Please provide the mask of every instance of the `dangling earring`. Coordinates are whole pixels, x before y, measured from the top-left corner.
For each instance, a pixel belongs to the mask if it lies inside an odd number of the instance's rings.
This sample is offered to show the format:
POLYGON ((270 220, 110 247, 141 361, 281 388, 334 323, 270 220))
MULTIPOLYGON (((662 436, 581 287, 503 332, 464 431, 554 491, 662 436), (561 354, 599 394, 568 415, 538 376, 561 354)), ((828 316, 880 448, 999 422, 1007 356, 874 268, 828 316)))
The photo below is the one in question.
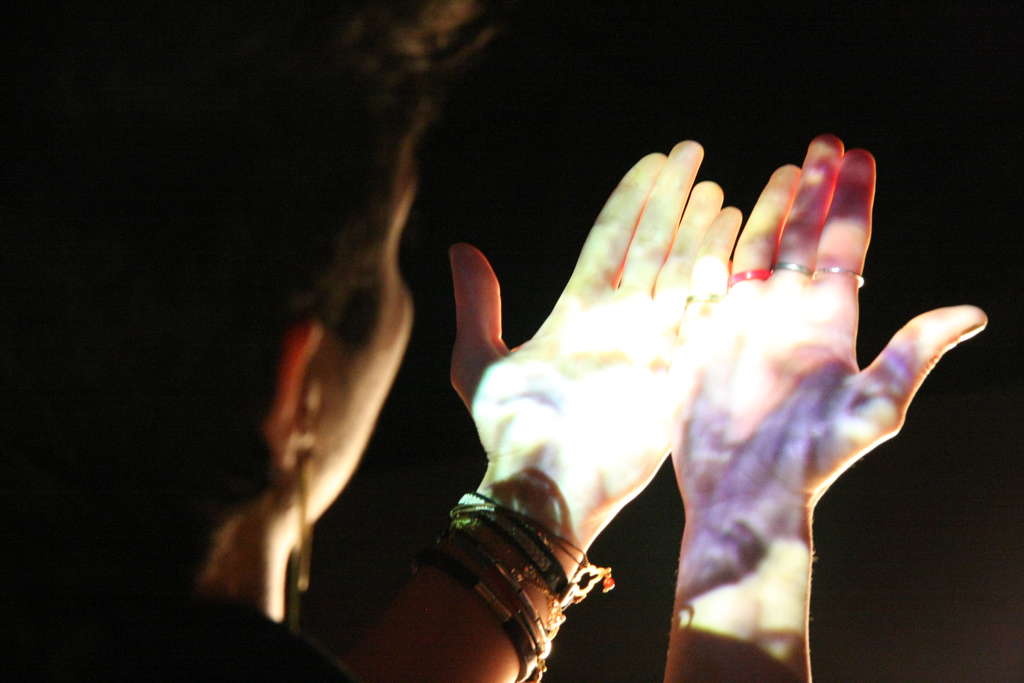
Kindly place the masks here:
POLYGON ((300 629, 299 613, 302 594, 308 590, 309 584, 312 547, 312 525, 308 520, 308 502, 311 478, 310 474, 311 470, 309 451, 304 451, 297 466, 299 477, 298 488, 300 523, 298 544, 294 547, 289 557, 287 574, 286 615, 288 626, 292 632, 299 633, 300 629))
POLYGON ((312 537, 313 525, 308 520, 308 503, 311 485, 311 459, 307 450, 306 456, 300 464, 299 490, 300 502, 300 538, 297 550, 298 556, 298 567, 297 586, 300 593, 305 593, 309 587, 312 544, 312 537))
POLYGON ((306 432, 297 438, 298 443, 295 448, 296 470, 298 474, 299 524, 298 543, 289 556, 286 598, 286 618, 290 630, 297 634, 300 630, 300 608, 301 596, 309 589, 313 525, 309 520, 309 501, 312 485, 312 450, 315 439, 311 428, 316 412, 319 407, 319 389, 314 385, 307 394, 305 416, 306 432))

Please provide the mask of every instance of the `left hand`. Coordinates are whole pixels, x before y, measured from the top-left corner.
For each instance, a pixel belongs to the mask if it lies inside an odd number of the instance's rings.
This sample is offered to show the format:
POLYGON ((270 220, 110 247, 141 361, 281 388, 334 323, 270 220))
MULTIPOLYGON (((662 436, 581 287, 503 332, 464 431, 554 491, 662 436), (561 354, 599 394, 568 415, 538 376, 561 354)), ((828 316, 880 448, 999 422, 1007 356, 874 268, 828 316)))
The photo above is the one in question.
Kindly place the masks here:
POLYGON ((498 281, 483 254, 466 244, 454 245, 451 254, 457 309, 458 332, 452 362, 452 382, 473 415, 490 464, 479 491, 539 522, 578 547, 586 549, 611 518, 648 483, 669 451, 668 430, 672 409, 668 396, 668 371, 689 288, 689 275, 704 235, 732 244, 742 219, 737 209, 722 209, 722 190, 708 181, 691 188, 704 152, 698 144, 686 141, 676 146, 668 157, 658 154, 645 157, 630 170, 610 197, 590 233, 571 279, 547 320, 531 340, 510 352, 502 340, 498 281))
MULTIPOLYGON (((685 550, 678 580, 692 595, 738 579, 754 569, 776 540, 793 539, 809 544, 808 513, 830 484, 859 457, 898 431, 914 394, 943 352, 984 327, 985 313, 970 305, 938 309, 918 316, 897 333, 875 361, 860 371, 854 352, 858 317, 858 283, 870 236, 875 179, 874 159, 864 149, 844 152, 841 140, 823 135, 811 143, 802 172, 791 166, 777 170, 754 210, 735 251, 734 272, 766 272, 777 264, 771 277, 738 282, 720 302, 690 306, 682 324, 673 377, 679 408, 673 429, 673 458, 687 513, 685 550)), ((708 290, 725 292, 729 247, 708 255, 721 274, 708 290)))
POLYGON ((671 372, 677 412, 672 430, 672 454, 687 515, 677 577, 676 610, 665 681, 707 680, 725 667, 734 681, 779 680, 779 662, 789 668, 792 680, 810 680, 806 641, 811 553, 811 511, 831 482, 874 445, 898 432, 912 397, 941 353, 985 326, 985 314, 971 305, 937 309, 912 319, 863 371, 857 363, 858 286, 870 235, 875 179, 875 160, 864 150, 845 151, 840 139, 822 135, 811 143, 802 170, 789 165, 774 172, 736 245, 732 271, 741 280, 727 291, 731 244, 708 247, 694 267, 693 290, 722 296, 721 300, 689 305, 681 325, 679 343, 671 372))

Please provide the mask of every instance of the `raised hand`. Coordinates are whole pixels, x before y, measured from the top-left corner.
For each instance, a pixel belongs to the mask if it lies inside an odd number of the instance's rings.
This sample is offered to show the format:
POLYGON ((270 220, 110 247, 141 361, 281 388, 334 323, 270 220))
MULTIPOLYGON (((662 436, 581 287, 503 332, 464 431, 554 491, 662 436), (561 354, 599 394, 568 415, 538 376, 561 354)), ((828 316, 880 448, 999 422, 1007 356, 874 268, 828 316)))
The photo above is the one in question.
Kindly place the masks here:
MULTIPOLYGON (((673 427, 673 458, 687 514, 676 599, 681 628, 673 633, 675 651, 688 630, 699 629, 746 641, 788 665, 799 678, 806 678, 806 612, 810 551, 810 512, 829 484, 864 453, 899 430, 910 401, 931 368, 945 351, 985 326, 985 314, 970 305, 940 309, 918 316, 899 331, 877 359, 861 371, 854 352, 858 317, 857 291, 870 235, 875 176, 874 158, 862 149, 844 153, 840 140, 824 135, 811 144, 802 170, 784 166, 773 175, 737 244, 732 269, 735 284, 718 303, 690 304, 682 325, 672 374, 679 407, 673 427)), ((727 247, 710 252, 700 272, 709 274, 700 288, 725 295, 727 247)), ((667 680, 691 680, 686 676, 672 674, 672 656, 667 680)), ((675 656, 676 666, 700 657, 675 656)), ((763 680, 763 671, 749 680, 763 680)))
POLYGON ((669 369, 689 289, 689 276, 704 235, 720 235, 720 241, 734 242, 741 218, 736 209, 722 209, 722 190, 712 182, 692 185, 704 152, 695 142, 678 144, 669 155, 648 155, 626 174, 602 210, 584 246, 576 268, 549 318, 532 339, 510 353, 502 341, 499 284, 484 256, 466 244, 451 249, 459 329, 452 362, 452 382, 471 411, 490 462, 479 491, 530 516, 584 550, 619 509, 648 483, 669 450, 668 427, 671 417, 669 369))

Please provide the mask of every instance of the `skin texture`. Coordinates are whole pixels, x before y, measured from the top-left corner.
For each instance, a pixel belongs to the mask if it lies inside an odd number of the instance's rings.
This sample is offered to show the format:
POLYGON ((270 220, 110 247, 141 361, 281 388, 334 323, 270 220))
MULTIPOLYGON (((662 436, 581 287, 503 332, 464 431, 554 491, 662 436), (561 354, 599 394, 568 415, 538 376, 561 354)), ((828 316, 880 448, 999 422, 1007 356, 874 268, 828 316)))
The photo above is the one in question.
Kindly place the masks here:
MULTIPOLYGON (((823 274, 813 280, 791 270, 737 284, 727 296, 728 258, 742 222, 738 210, 722 207, 722 190, 712 183, 692 184, 704 150, 688 141, 665 155, 646 156, 625 176, 600 214, 564 293, 534 339, 510 352, 501 340, 500 290, 484 256, 467 244, 451 248, 458 325, 451 380, 475 419, 490 465, 479 490, 526 514, 581 548, 587 548, 612 517, 647 484, 671 447, 687 512, 666 680, 801 680, 809 677, 806 655, 806 617, 810 553, 810 511, 828 484, 865 451, 897 431, 912 394, 942 351, 985 323, 983 313, 972 307, 941 309, 913 320, 870 367, 859 373, 854 354, 856 280, 844 274, 823 274)), ((408 332, 411 309, 390 249, 382 254, 383 307, 367 348, 349 349, 315 323, 293 330, 284 347, 277 400, 263 430, 275 454, 274 490, 225 526, 199 587, 201 593, 253 605, 280 620, 283 610, 284 565, 302 530, 298 497, 299 463, 308 458, 315 478, 306 521, 311 524, 342 489, 355 466, 395 373, 408 332)), ((825 136, 813 142, 803 171, 787 166, 774 173, 737 246, 735 271, 770 267, 776 258, 815 267, 837 266, 860 272, 869 236, 875 165, 867 152, 843 153, 840 141, 825 136)), ((479 597, 428 566, 417 572, 377 625, 345 660, 366 683, 417 680, 515 681, 519 663, 510 642, 479 597)), ((411 194, 395 204, 394 245, 411 194)))
MULTIPOLYGON (((673 459, 687 514, 678 577, 676 606, 666 681, 809 680, 807 613, 811 551, 810 521, 813 508, 831 482, 867 451, 898 432, 910 401, 931 368, 946 350, 985 327, 986 317, 971 305, 940 309, 918 316, 900 331, 872 364, 860 371, 854 352, 858 315, 856 278, 843 273, 817 273, 814 277, 782 269, 767 279, 738 282, 721 302, 687 310, 671 372, 678 406, 672 429, 673 459), (761 654, 745 659, 736 653, 761 654)), ((786 166, 774 174, 736 247, 734 271, 769 268, 776 262, 798 263, 813 270, 837 266, 860 274, 870 236, 875 170, 873 157, 862 149, 845 152, 839 139, 821 135, 810 146, 802 171, 786 166)), ((729 251, 722 249, 717 255, 724 263, 729 251)))
POLYGON ((501 339, 500 295, 497 279, 483 255, 469 245, 456 245, 451 251, 458 314, 458 333, 452 361, 452 382, 471 412, 490 464, 479 491, 537 520, 578 547, 586 549, 611 518, 647 484, 669 451, 668 428, 671 418, 669 368, 690 285, 690 273, 704 237, 732 242, 741 222, 738 210, 722 208, 722 190, 712 182, 692 184, 704 151, 694 142, 683 142, 668 155, 649 155, 636 164, 613 192, 590 233, 573 274, 552 313, 532 339, 511 352, 501 339))
POLYGON ((412 301, 397 268, 398 243, 414 196, 415 185, 410 155, 404 172, 396 175, 389 229, 378 255, 377 284, 381 294, 377 313, 361 344, 348 343, 316 321, 299 322, 288 332, 283 343, 275 398, 261 430, 272 452, 273 484, 266 493, 237 512, 219 530, 205 567, 197 580, 196 593, 206 598, 224 599, 248 605, 279 621, 284 618, 286 565, 291 551, 298 544, 304 525, 312 525, 337 497, 357 467, 404 354, 412 322, 412 301), (304 506, 300 496, 301 467, 308 467, 309 487, 304 506))
MULTIPOLYGON (((468 245, 456 245, 450 250, 457 307, 458 334, 452 360, 452 382, 472 413, 488 453, 489 468, 479 490, 539 521, 584 549, 618 510, 645 486, 668 452, 672 405, 666 401, 671 358, 690 285, 690 274, 706 236, 712 244, 732 243, 741 222, 738 210, 722 208, 722 190, 712 182, 692 185, 703 151, 695 142, 677 144, 670 154, 646 156, 623 178, 598 217, 564 293, 547 321, 532 340, 511 353, 501 340, 500 294, 497 279, 483 255, 468 245), (613 398, 625 395, 636 402, 627 415, 613 398)), ((365 640, 345 660, 366 683, 418 680, 507 682, 515 680, 519 664, 510 643, 480 599, 431 567, 420 569, 365 640)), ((568 572, 576 566, 567 554, 561 558, 568 572)))

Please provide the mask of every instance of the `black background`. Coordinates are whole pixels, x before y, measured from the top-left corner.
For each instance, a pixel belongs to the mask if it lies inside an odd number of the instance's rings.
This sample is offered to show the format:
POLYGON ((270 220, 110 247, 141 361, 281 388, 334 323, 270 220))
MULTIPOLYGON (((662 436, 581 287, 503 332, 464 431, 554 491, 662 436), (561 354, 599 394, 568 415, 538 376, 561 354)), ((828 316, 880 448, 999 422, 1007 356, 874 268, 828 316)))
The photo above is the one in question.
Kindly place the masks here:
MULTIPOLYGON (((330 650, 340 654, 403 584, 411 557, 444 527, 447 511, 463 491, 475 489, 486 464, 471 421, 448 382, 448 359, 454 335, 454 308, 446 250, 453 241, 470 241, 488 254, 502 284, 505 339, 511 347, 528 339, 548 314, 569 274, 593 219, 620 176, 640 157, 688 138, 701 142, 707 151, 699 179, 713 179, 724 187, 727 201, 747 214, 774 167, 801 162, 810 139, 826 131, 875 154, 879 168, 873 234, 861 297, 860 362, 866 366, 899 327, 920 311, 969 302, 988 311, 989 329, 942 360, 917 398, 902 433, 842 476, 816 511, 811 634, 813 670, 817 681, 1024 681, 1024 366, 1018 346, 1024 297, 1022 105, 1024 90, 1024 5, 1018 2, 933 3, 926 7, 819 4, 810 6, 553 2, 523 4, 487 55, 454 90, 441 121, 423 148, 420 193, 403 245, 402 267, 416 301, 416 324, 405 361, 359 474, 317 527, 312 588, 304 603, 304 627, 330 650)), ((591 558, 614 567, 619 587, 571 609, 550 661, 549 682, 661 680, 683 516, 670 465, 594 544, 591 558)))

